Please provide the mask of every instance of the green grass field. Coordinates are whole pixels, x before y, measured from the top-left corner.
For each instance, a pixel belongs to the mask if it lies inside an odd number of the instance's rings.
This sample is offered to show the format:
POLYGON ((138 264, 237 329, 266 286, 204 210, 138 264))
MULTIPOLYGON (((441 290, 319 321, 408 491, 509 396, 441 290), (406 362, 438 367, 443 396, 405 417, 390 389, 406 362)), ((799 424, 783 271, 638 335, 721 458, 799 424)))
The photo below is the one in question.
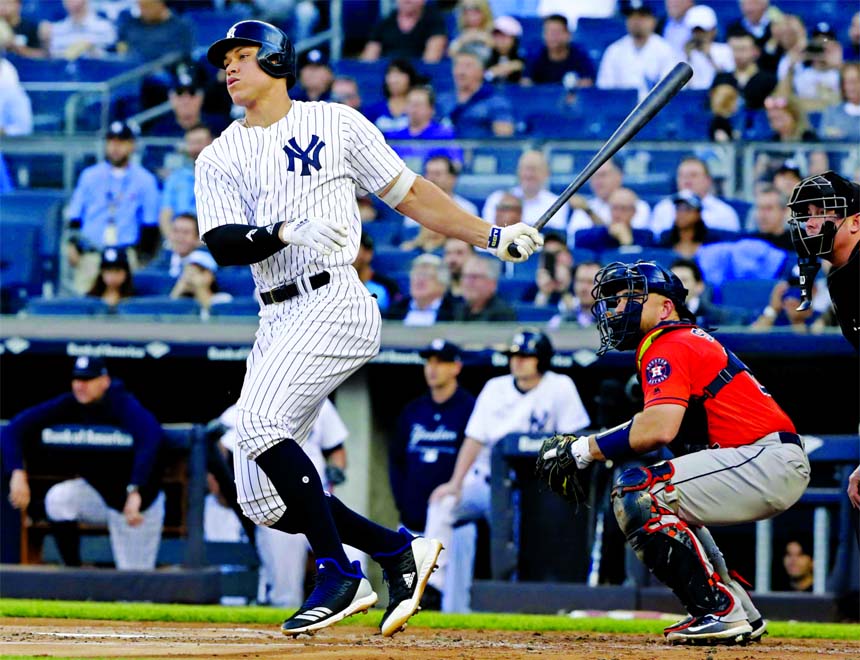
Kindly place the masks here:
MULTIPOLYGON (((216 605, 191 605, 136 603, 118 603, 0 599, 0 617, 63 618, 102 620, 180 622, 191 623, 280 624, 288 611, 266 607, 227 607, 216 605)), ((640 620, 623 620, 611 618, 573 618, 557 615, 494 614, 479 613, 464 615, 448 614, 427 611, 409 623, 411 627, 422 628, 536 631, 567 631, 613 633, 660 633, 667 622, 658 619, 640 620)), ((846 640, 860 640, 860 624, 847 624, 769 621, 770 638, 800 638, 846 640)), ((372 612, 369 616, 349 619, 349 625, 378 626, 381 610, 372 612)))

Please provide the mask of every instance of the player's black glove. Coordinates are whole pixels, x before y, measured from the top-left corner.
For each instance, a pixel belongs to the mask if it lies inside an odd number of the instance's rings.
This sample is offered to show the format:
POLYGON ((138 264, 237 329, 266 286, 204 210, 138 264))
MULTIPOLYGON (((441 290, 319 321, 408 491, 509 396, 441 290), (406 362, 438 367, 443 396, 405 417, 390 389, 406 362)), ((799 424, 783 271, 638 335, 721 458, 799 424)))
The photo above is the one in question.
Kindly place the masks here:
POLYGON ((535 475, 541 480, 546 482, 551 490, 577 505, 585 501, 586 497, 578 476, 579 469, 571 447, 577 436, 557 434, 545 440, 539 451, 535 467, 535 475))
POLYGON ((327 464, 325 470, 325 475, 326 479, 331 486, 336 486, 346 482, 346 476, 343 470, 335 465, 331 464, 327 464))

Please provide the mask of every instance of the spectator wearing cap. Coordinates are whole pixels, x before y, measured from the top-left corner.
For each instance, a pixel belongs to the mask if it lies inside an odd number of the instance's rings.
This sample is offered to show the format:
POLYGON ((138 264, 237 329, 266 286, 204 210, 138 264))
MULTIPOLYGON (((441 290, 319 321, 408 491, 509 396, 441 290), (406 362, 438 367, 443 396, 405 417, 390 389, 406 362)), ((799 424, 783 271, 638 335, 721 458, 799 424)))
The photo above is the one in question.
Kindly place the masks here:
MULTIPOLYGON (((444 125, 435 120, 436 110, 436 97, 432 86, 420 85, 411 89, 407 95, 406 116, 409 122, 405 128, 384 133, 387 140, 396 141, 437 140, 454 140, 454 131, 450 126, 444 125)), ((424 162, 430 155, 439 154, 448 156, 453 162, 463 162, 463 151, 453 144, 449 146, 407 144, 392 144, 393 149, 405 160, 412 159, 424 162)))
POLYGON ((846 62, 840 69, 841 102, 828 107, 823 111, 819 127, 819 136, 825 140, 846 140, 855 144, 860 142, 860 62, 846 62))
POLYGON ((105 160, 87 168, 81 173, 67 209, 70 224, 76 231, 68 248, 68 259, 73 270, 73 289, 83 296, 91 289, 99 269, 102 251, 108 246, 126 250, 133 271, 138 261, 138 249, 146 252, 149 246, 157 242, 160 235, 158 227, 159 191, 155 175, 131 160, 136 148, 136 130, 127 123, 117 121, 110 124, 106 137, 105 160))
MULTIPOLYGON (((676 171, 676 186, 678 191, 688 191, 694 193, 700 202, 702 219, 708 228, 732 232, 739 232, 741 228, 740 221, 736 212, 730 205, 716 196, 713 190, 713 180, 707 165, 702 159, 689 155, 681 160, 676 171)), ((675 199, 671 197, 662 200, 655 205, 651 219, 650 228, 656 237, 673 226, 676 213, 675 199)))
POLYGON ((305 101, 330 101, 331 88, 334 80, 334 74, 325 55, 318 48, 310 51, 300 59, 298 76, 299 88, 291 92, 291 96, 294 100, 305 101))
POLYGON ((525 82, 538 84, 559 83, 572 72, 576 77, 578 87, 589 87, 594 84, 595 74, 595 66, 584 49, 571 41, 571 33, 565 16, 557 14, 544 17, 542 35, 543 45, 537 55, 528 62, 525 82))
POLYGON ((724 72, 730 72, 734 70, 734 60, 731 49, 728 44, 715 42, 717 27, 717 15, 713 9, 705 5, 697 5, 687 9, 684 19, 690 30, 691 36, 683 48, 687 61, 693 69, 694 75, 687 85, 688 89, 710 89, 716 74, 724 72))
POLYGON ((381 313, 385 314, 393 302, 398 300, 402 297, 397 283, 390 278, 375 271, 372 264, 375 246, 373 238, 366 232, 362 232, 358 249, 353 265, 358 273, 359 278, 376 299, 381 313))
POLYGON ((656 25, 656 19, 650 6, 641 0, 631 0, 625 9, 627 35, 608 46, 601 61, 597 76, 597 86, 602 89, 637 89, 641 98, 664 76, 677 64, 681 56, 664 38, 654 33, 656 25))
POLYGON ((838 102, 840 97, 840 70, 842 63, 842 47, 838 40, 834 29, 828 22, 818 22, 813 29, 801 59, 786 63, 786 68, 779 71, 780 82, 775 93, 784 96, 796 96, 806 112, 819 111, 838 102))
POLYGON ((793 159, 788 159, 781 162, 773 174, 772 179, 773 184, 786 200, 790 198, 791 194, 795 187, 804 177, 799 164, 793 159))
POLYGON ((513 135, 515 131, 513 109, 509 100, 495 91, 492 84, 485 82, 484 75, 485 71, 483 62, 476 54, 464 51, 457 54, 453 59, 454 92, 444 94, 439 96, 439 112, 453 127, 458 137, 468 139, 480 139, 490 137, 508 137, 513 135))
POLYGON ((193 33, 191 25, 187 19, 172 12, 164 0, 138 0, 139 15, 124 14, 119 23, 119 40, 117 44, 117 52, 143 62, 152 62, 169 53, 178 53, 187 58, 191 56, 193 47, 193 33))
POLYGON ((493 26, 493 15, 488 0, 461 0, 456 6, 457 28, 457 36, 450 44, 448 48, 448 56, 450 57, 464 49, 472 52, 481 57, 485 64, 488 65, 493 46, 492 32, 493 26))
POLYGON ((406 112, 408 101, 408 94, 411 89, 425 82, 409 59, 397 58, 390 61, 387 66, 383 86, 384 100, 371 105, 366 109, 365 116, 372 122, 384 133, 388 133, 406 128, 409 122, 406 112))
MULTIPOLYGON (((173 79, 167 95, 171 111, 144 125, 144 132, 148 135, 163 137, 183 137, 189 131, 203 125, 208 127, 211 139, 212 135, 219 135, 228 124, 222 115, 211 115, 203 111, 205 96, 203 82, 200 75, 182 66, 173 79)), ((153 80, 151 85, 158 85, 153 80)))
POLYGON ((121 301, 134 295, 133 279, 128 259, 124 250, 111 247, 105 249, 102 254, 98 276, 92 288, 87 292, 87 296, 98 298, 111 308, 115 308, 121 301))
POLYGON ((522 26, 514 17, 505 15, 495 19, 492 32, 492 50, 487 64, 486 77, 494 83, 519 83, 524 73, 525 63, 520 52, 520 40, 522 36, 522 26))
POLYGON ((694 0, 665 0, 665 17, 658 22, 656 30, 676 51, 682 52, 692 36, 691 27, 685 19, 687 12, 695 5, 694 0))
POLYGON ((453 320, 455 308, 460 300, 451 295, 449 291, 450 276, 441 258, 432 254, 421 254, 412 261, 409 276, 409 295, 393 303, 389 308, 386 318, 403 321, 404 325, 419 326, 427 326, 440 322, 453 320))
POLYGON ((705 244, 714 243, 737 238, 737 234, 709 228, 702 218, 703 206, 701 198, 690 190, 682 189, 670 198, 675 208, 675 217, 672 227, 662 233, 657 241, 657 245, 673 249, 678 255, 689 259, 693 258, 700 247, 705 244))
POLYGON ((333 80, 330 92, 330 101, 343 104, 363 113, 362 100, 359 87, 356 79, 350 76, 342 75, 336 75, 333 80))
POLYGON ((461 279, 462 300, 455 310, 454 321, 468 322, 515 321, 516 315, 510 304, 498 295, 498 282, 501 271, 501 263, 497 260, 476 253, 466 261, 463 267, 461 279))
POLYGON ((219 289, 216 277, 218 266, 211 254, 206 250, 201 248, 193 251, 185 260, 182 272, 170 294, 170 298, 193 298, 204 312, 208 312, 212 305, 232 301, 232 295, 219 289))
POLYGON ((380 57, 395 58, 421 59, 427 63, 437 63, 445 56, 448 41, 447 30, 443 16, 432 6, 428 6, 425 0, 396 0, 397 7, 387 16, 379 21, 373 26, 369 39, 360 56, 364 61, 377 61, 380 57))
POLYGON ((67 16, 58 22, 42 22, 39 27, 39 34, 42 45, 51 58, 67 59, 73 60, 83 56, 92 57, 102 57, 113 47, 117 40, 117 31, 112 23, 96 15, 89 5, 88 0, 62 0, 67 16))
POLYGON ((194 193, 195 170, 194 165, 201 152, 213 141, 212 131, 207 125, 197 124, 186 130, 181 150, 184 163, 171 171, 164 180, 159 216, 159 225, 163 237, 169 238, 174 218, 180 214, 189 214, 196 217, 196 199, 194 193))
POLYGON ((193 252, 202 246, 199 234, 199 230, 196 213, 189 211, 176 214, 171 221, 167 242, 167 246, 160 251, 154 260, 149 263, 147 267, 151 270, 159 270, 169 273, 172 277, 177 278, 181 275, 188 258, 193 252))
POLYGON ((575 233, 574 238, 575 247, 591 250, 596 253, 606 250, 632 246, 648 247, 652 245, 654 241, 653 233, 647 228, 633 228, 632 223, 636 213, 639 199, 635 192, 628 188, 620 187, 609 195, 610 222, 598 227, 582 229, 575 233))
MULTIPOLYGON (((462 353, 459 346, 439 337, 418 353, 424 361, 423 372, 428 391, 405 406, 398 419, 395 433, 389 446, 389 474, 391 488, 402 526, 414 533, 423 535, 435 532, 438 516, 428 516, 429 498, 434 489, 451 478, 459 450, 465 437, 465 429, 475 404, 475 397, 457 381, 462 369, 462 353)), ((444 563, 431 576, 421 604, 426 609, 439 609, 444 582, 444 563)))
POLYGON ((22 15, 22 5, 21 0, 3 0, 0 4, 0 22, 5 21, 9 28, 8 36, 0 39, 0 50, 4 49, 8 52, 22 57, 35 58, 41 58, 47 56, 47 51, 42 47, 39 36, 39 28, 36 22, 22 15))
MULTIPOLYGON (((522 200, 522 221, 533 226, 546 209, 554 203, 557 196, 549 190, 549 167, 543 152, 536 150, 526 150, 520 156, 517 167, 517 177, 518 185, 509 190, 503 189, 495 191, 489 195, 482 209, 482 218, 492 225, 495 220, 496 205, 505 193, 509 192, 522 200)), ((568 207, 564 206, 548 221, 546 228, 566 232, 569 214, 568 207)))
POLYGON ((15 136, 28 135, 33 132, 33 120, 32 105, 29 97, 20 82, 16 68, 8 59, 0 55, 0 136, 15 136))
POLYGON ((41 442, 45 433, 53 433, 59 442, 51 445, 52 455, 61 454, 66 467, 81 477, 54 484, 46 493, 44 507, 61 557, 67 566, 81 566, 78 522, 107 524, 115 565, 120 570, 152 570, 155 566, 164 518, 164 494, 161 489, 163 434, 159 421, 116 379, 112 379, 103 358, 82 356, 76 359, 71 374, 71 391, 20 412, 1 430, 0 445, 3 462, 3 478, 9 478, 10 503, 25 512, 32 501, 26 462, 33 452, 45 451, 41 442), (86 430, 78 435, 92 442, 91 447, 75 443, 75 451, 63 451, 62 437, 86 430), (110 444, 110 450, 98 449, 110 444))

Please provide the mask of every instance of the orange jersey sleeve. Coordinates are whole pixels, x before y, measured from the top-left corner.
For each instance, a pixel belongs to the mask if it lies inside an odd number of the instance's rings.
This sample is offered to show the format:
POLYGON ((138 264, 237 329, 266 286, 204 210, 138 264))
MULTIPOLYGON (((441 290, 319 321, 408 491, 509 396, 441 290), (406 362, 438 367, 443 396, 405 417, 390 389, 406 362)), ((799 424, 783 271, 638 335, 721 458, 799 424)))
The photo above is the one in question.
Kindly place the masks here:
MULTIPOLYGON (((667 331, 655 337, 650 345, 641 353, 640 374, 644 397, 644 407, 671 403, 687 407, 691 397, 703 397, 704 390, 727 364, 727 355, 722 345, 705 331, 697 327, 686 327, 667 331)), ((730 447, 750 444, 770 433, 780 431, 795 432, 795 427, 788 416, 750 373, 745 371, 738 374, 714 396, 704 400, 710 446, 730 447)))

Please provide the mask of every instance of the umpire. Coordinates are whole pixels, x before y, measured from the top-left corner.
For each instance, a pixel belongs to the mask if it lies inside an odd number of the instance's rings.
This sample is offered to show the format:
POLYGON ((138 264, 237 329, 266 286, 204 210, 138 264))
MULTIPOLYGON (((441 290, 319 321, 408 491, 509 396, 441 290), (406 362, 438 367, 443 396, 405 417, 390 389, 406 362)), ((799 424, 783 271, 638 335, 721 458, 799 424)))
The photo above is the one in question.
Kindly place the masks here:
POLYGON ((1 439, 4 474, 10 476, 10 501, 15 508, 25 510, 32 500, 24 456, 48 449, 75 444, 75 452, 67 455, 81 477, 61 482, 48 489, 44 506, 65 565, 81 565, 77 522, 107 523, 116 567, 121 570, 144 570, 154 568, 162 531, 166 499, 160 489, 158 462, 163 436, 160 424, 118 380, 112 380, 103 359, 96 357, 78 357, 73 367, 71 391, 20 412, 3 430, 1 439))

